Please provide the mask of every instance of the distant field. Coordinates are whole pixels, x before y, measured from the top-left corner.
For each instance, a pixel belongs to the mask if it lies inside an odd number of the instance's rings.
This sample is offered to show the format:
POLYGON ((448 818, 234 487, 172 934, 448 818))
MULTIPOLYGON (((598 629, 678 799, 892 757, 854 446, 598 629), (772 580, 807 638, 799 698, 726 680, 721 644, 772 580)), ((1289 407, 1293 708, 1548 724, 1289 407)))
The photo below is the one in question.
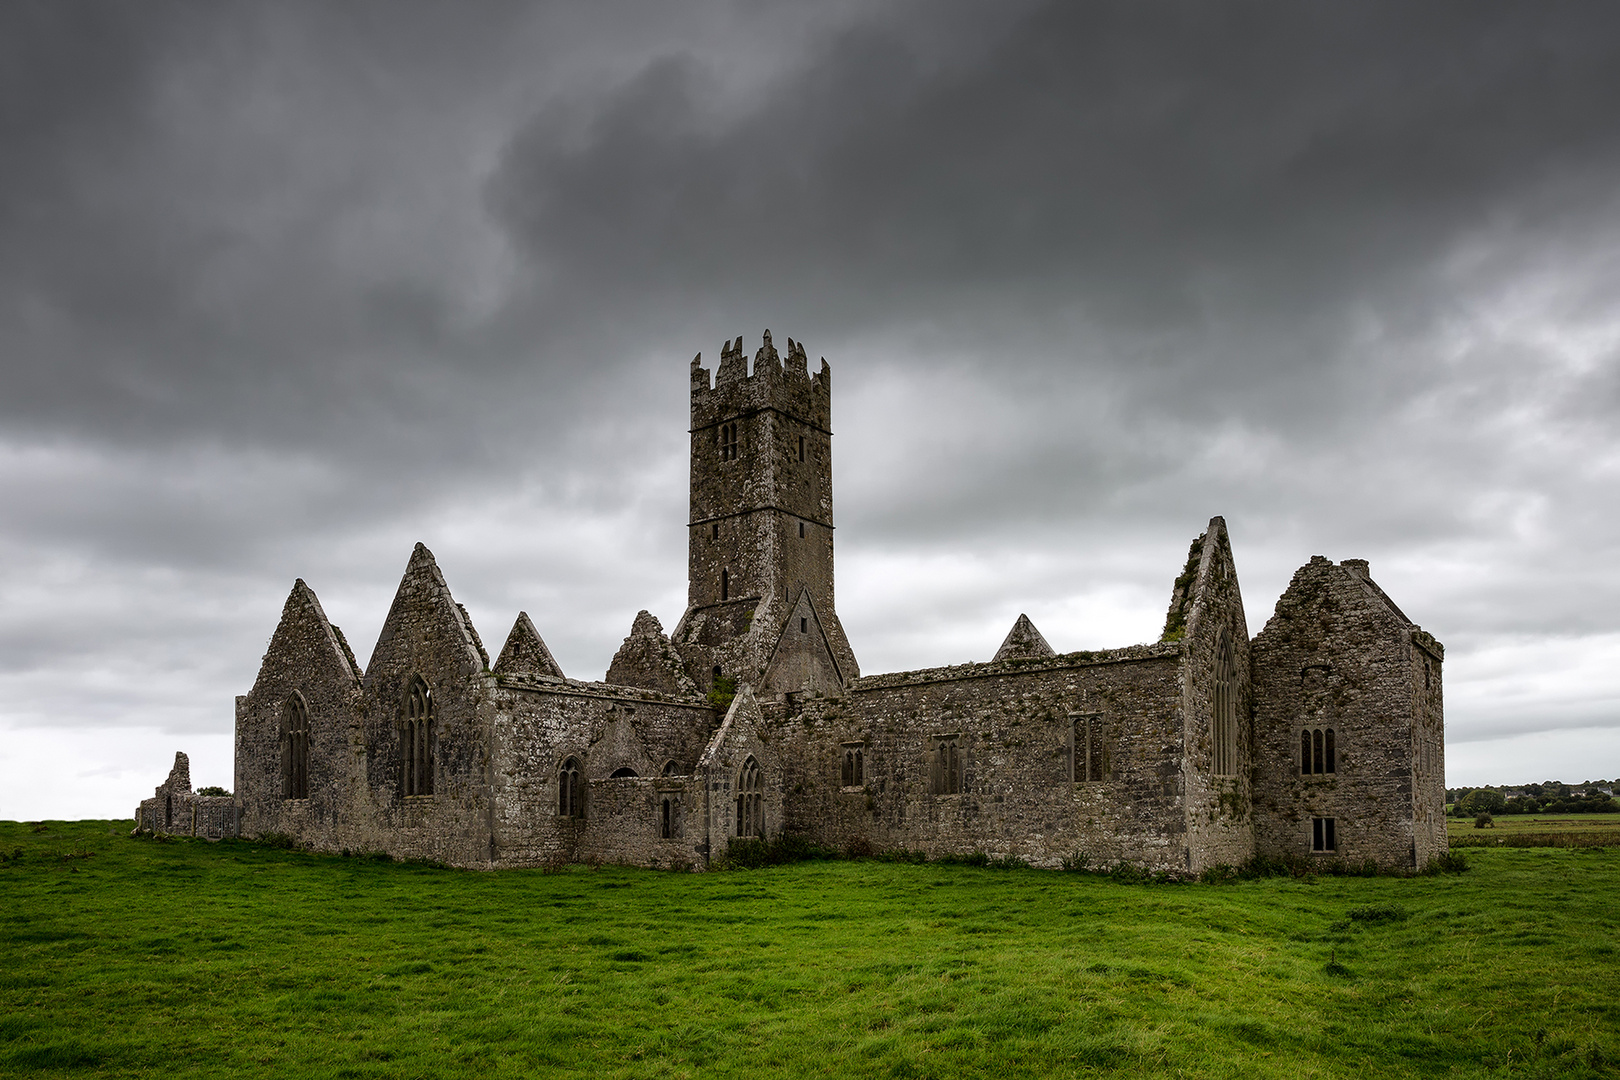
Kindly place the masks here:
POLYGON ((1452 847, 1499 846, 1620 846, 1620 814, 1594 814, 1548 815, 1495 815, 1491 826, 1481 829, 1475 827, 1473 819, 1448 819, 1448 835, 1452 847))
POLYGON ((859 862, 810 863, 761 871, 684 875, 615 868, 477 873, 224 843, 130 840, 127 821, 0 827, 0 1074, 225 1077, 838 1076, 1036 1077, 1105 1074, 1217 1077, 1603 1077, 1620 1070, 1620 849, 1478 849, 1467 872, 1420 878, 1278 878, 1221 885, 1131 885, 1081 873, 859 862))

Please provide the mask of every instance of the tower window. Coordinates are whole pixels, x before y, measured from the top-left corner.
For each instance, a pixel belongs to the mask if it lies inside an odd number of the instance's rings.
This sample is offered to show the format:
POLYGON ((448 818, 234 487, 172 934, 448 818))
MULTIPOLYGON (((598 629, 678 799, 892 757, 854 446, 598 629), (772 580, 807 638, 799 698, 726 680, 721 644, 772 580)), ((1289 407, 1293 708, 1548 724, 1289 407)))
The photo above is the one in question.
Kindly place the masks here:
POLYGON ((720 599, 723 603, 729 599, 729 570, 722 569, 720 577, 720 599))
POLYGON ((1333 852, 1337 851, 1336 834, 1336 818, 1312 818, 1312 852, 1333 852))
POLYGON ((719 431, 719 438, 720 456, 722 460, 735 460, 738 456, 738 435, 736 422, 721 424, 719 431))
POLYGON ((799 435, 797 442, 797 458, 800 463, 806 461, 806 441, 804 435, 799 435))
POLYGON ((718 522, 712 523, 712 531, 711 538, 714 540, 718 540, 720 536, 720 526, 718 522))
POLYGON ((799 538, 803 539, 806 535, 806 531, 805 524, 801 521, 798 525, 798 530, 799 538))
POLYGON ((800 627, 801 633, 807 633, 807 626, 808 622, 807 618, 800 618, 800 627))

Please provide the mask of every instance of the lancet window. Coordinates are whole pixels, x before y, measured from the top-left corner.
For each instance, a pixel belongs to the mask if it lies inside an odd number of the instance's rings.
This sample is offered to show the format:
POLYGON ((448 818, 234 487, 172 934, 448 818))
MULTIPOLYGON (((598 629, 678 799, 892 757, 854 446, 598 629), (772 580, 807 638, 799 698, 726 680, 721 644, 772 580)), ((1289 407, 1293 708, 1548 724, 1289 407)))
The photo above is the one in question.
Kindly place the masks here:
POLYGON ((739 775, 736 799, 736 835, 740 837, 758 837, 763 835, 762 791, 763 787, 762 772, 756 759, 751 754, 745 762, 739 775))
POLYGON ((407 796, 431 795, 434 789, 434 738, 435 702, 427 685, 419 675, 411 680, 402 703, 400 726, 401 731, 402 793, 407 796))
POLYGON ((558 816, 581 819, 584 815, 580 764, 576 758, 570 756, 561 765, 558 776, 558 816))
POLYGON ((282 711, 281 733, 283 774, 283 799, 306 799, 309 794, 309 754, 310 722, 306 703, 300 692, 294 691, 284 703, 282 711))
POLYGON ((1212 770, 1215 775, 1229 776, 1237 773, 1237 710, 1239 687, 1236 663, 1230 637, 1226 629, 1222 628, 1217 643, 1212 701, 1212 770))
POLYGON ((721 424, 719 430, 719 439, 720 455, 722 460, 737 460, 739 442, 736 422, 721 424))
POLYGON ((960 794, 963 790, 963 763, 960 735, 934 737, 930 766, 931 792, 937 795, 960 794))
POLYGON ((864 743, 844 744, 841 781, 843 787, 864 786, 864 743))

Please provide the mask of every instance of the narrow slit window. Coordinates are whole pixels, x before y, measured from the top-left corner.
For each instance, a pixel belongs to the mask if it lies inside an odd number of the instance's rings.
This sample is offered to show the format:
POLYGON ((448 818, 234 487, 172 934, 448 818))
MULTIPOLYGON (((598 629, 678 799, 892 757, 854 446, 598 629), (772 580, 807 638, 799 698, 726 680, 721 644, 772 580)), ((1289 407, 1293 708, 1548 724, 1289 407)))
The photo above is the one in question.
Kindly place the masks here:
POLYGON ((1325 772, 1329 774, 1336 773, 1336 757, 1335 732, 1330 728, 1324 731, 1324 762, 1325 772))
POLYGON ((1307 730, 1301 732, 1301 749, 1300 766, 1302 775, 1310 775, 1312 767, 1311 761, 1312 757, 1311 750, 1311 733, 1307 730))
POLYGON ((807 633, 808 622, 807 618, 800 618, 800 629, 801 633, 807 633))
POLYGON ((799 522, 798 529, 799 538, 803 539, 806 535, 806 528, 804 522, 799 522))
POLYGON ((720 600, 725 603, 729 598, 729 571, 723 568, 720 575, 720 600))
POLYGON ((800 463, 806 461, 806 440, 804 436, 800 434, 797 441, 797 458, 800 463))

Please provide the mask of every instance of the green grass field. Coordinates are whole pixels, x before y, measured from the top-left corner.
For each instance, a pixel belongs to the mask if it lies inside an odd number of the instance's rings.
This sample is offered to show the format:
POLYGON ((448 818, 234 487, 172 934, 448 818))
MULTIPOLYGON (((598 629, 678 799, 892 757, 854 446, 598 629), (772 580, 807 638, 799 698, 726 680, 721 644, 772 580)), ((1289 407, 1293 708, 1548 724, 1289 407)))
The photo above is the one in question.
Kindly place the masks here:
POLYGON ((1491 825, 1477 829, 1473 818, 1447 818, 1449 840, 1452 847, 1505 846, 1597 846, 1620 847, 1620 814, 1573 814, 1565 815, 1543 814, 1495 815, 1491 825))
POLYGON ((807 863, 756 871, 685 875, 616 868, 477 873, 226 843, 130 840, 126 821, 0 827, 0 1074, 377 1077, 1066 1076, 1099 1074, 1252 1077, 1614 1076, 1620 1068, 1620 848, 1476 850, 1467 872, 1416 878, 1273 878, 1218 885, 1127 884, 1088 874, 872 862, 807 863))

